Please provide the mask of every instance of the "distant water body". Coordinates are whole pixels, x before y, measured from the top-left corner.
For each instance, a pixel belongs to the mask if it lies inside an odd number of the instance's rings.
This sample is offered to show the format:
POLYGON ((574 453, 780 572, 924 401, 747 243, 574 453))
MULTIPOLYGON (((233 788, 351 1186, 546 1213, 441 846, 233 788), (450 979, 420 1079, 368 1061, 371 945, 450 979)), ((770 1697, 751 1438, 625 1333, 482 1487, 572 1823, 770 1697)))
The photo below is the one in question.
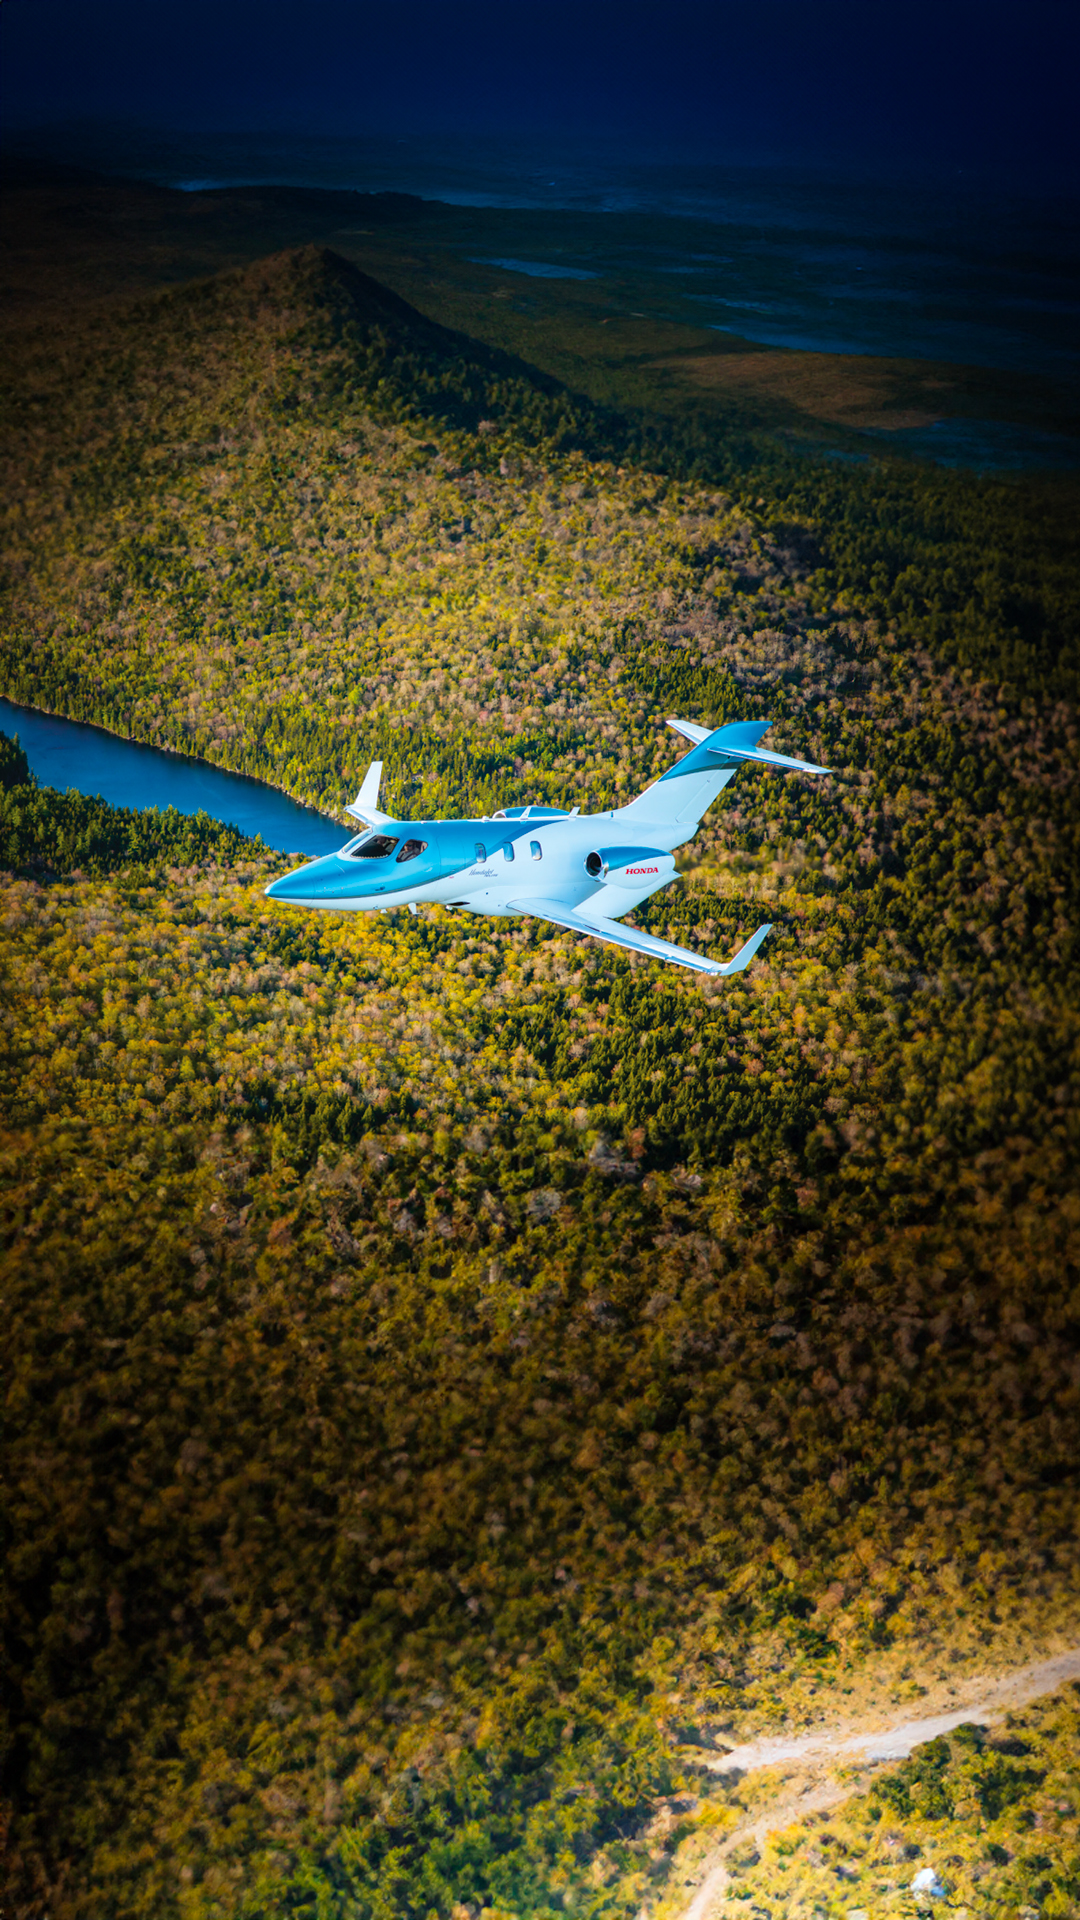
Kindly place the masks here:
MULTIPOLYGON (((810 325, 801 324, 796 299, 777 312, 771 291, 736 296, 739 330, 756 337, 835 351, 917 353, 985 365, 1030 367, 1046 351, 1080 362, 1080 208, 1074 196, 1010 190, 954 175, 905 181, 811 168, 642 159, 638 154, 562 149, 556 159, 537 142, 435 138, 325 138, 286 134, 167 134, 103 128, 36 135, 52 155, 190 190, 267 183, 368 191, 402 191, 458 206, 616 214, 707 222, 756 239, 766 283, 778 259, 802 280, 810 325)), ((669 271, 706 271, 718 261, 700 252, 681 252, 675 231, 663 263, 669 271)), ((523 270, 536 272, 537 261, 523 249, 523 270)), ((602 272, 602 262, 589 258, 581 267, 602 272)))
POLYGON ((173 807, 187 816, 202 811, 252 837, 260 836, 269 848, 315 856, 331 852, 345 843, 350 831, 313 810, 302 807, 275 788, 254 779, 224 771, 200 760, 128 741, 97 727, 47 715, 0 698, 0 731, 18 737, 39 784, 102 798, 113 806, 136 809, 173 807))
MULTIPOLYGON (((1075 417, 1080 386, 1080 209, 1074 196, 1010 190, 953 176, 904 181, 794 167, 644 159, 636 152, 550 150, 535 141, 141 133, 136 129, 84 129, 38 135, 42 152, 188 190, 273 183, 323 188, 406 192, 459 207, 502 210, 498 235, 461 243, 462 254, 529 278, 612 280, 613 294, 649 283, 651 298, 634 297, 631 306, 770 346, 830 353, 922 359, 1037 376, 1061 394, 1060 418, 1075 417), (612 217, 540 224, 535 214, 612 217)), ((1054 427, 1051 415, 1038 431, 1006 430, 996 420, 913 440, 909 450, 942 463, 997 469, 1080 465, 1080 441, 1054 427)))
POLYGON ((578 268, 561 263, 541 262, 505 257, 476 256, 477 263, 488 265, 523 274, 528 277, 589 281, 599 277, 595 271, 578 268))

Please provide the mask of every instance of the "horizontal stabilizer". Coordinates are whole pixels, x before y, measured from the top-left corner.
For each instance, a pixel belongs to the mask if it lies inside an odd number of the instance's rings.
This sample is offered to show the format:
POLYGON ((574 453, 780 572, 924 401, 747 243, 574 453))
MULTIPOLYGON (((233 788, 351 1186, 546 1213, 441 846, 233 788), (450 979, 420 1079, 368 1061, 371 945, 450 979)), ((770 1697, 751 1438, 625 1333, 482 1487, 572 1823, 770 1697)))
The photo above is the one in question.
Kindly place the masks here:
POLYGON ((814 775, 828 774, 832 769, 762 749, 745 749, 723 745, 709 744, 707 751, 723 759, 757 764, 814 775))
POLYGON ((721 963, 641 931, 598 916, 592 921, 560 902, 546 899, 524 899, 508 903, 511 911, 538 917, 565 928, 647 956, 711 975, 723 976, 742 971, 749 963, 771 929, 771 924, 762 925, 729 962, 721 963))
POLYGON ((378 799, 383 767, 383 761, 376 761, 370 765, 355 802, 346 806, 345 812, 373 827, 391 823, 393 817, 378 809, 378 799))
POLYGON ((707 740, 714 730, 697 724, 676 718, 670 716, 666 723, 670 728, 695 744, 700 744, 707 740))
POLYGON ((769 722, 733 722, 714 730, 676 718, 668 718, 667 725, 692 742, 699 752, 676 764, 664 778, 682 777, 704 765, 708 759, 724 764, 756 763, 769 767, 812 774, 827 774, 831 769, 763 749, 758 745, 761 735, 768 730, 769 722))

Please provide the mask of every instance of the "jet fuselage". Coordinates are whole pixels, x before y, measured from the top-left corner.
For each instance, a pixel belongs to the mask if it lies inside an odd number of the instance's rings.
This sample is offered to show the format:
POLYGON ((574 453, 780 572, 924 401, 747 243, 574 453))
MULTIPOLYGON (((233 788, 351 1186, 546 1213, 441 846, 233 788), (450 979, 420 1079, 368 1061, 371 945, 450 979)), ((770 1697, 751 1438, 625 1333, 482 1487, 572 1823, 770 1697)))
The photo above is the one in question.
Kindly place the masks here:
POLYGON ((667 723, 692 742, 692 750, 626 806, 586 816, 543 806, 512 807, 483 818, 401 822, 377 807, 383 763, 373 762, 350 812, 367 830, 333 854, 283 876, 265 888, 269 898, 308 910, 367 912, 432 903, 488 915, 531 915, 622 948, 704 973, 727 976, 744 970, 771 929, 766 923, 725 964, 620 922, 622 917, 677 877, 673 851, 693 838, 709 806, 745 762, 814 775, 828 770, 759 748, 767 722, 733 722, 715 730, 682 720, 667 723))
POLYGON ((421 903, 453 905, 488 915, 519 911, 508 904, 526 892, 554 894, 574 908, 603 895, 609 913, 625 912, 677 875, 670 855, 686 836, 683 827, 635 820, 633 840, 615 833, 620 819, 615 811, 585 817, 530 807, 476 820, 396 822, 361 835, 337 851, 276 880, 265 890, 270 898, 304 908, 337 911, 375 911, 421 903), (601 856, 600 871, 591 873, 585 864, 591 854, 601 856), (603 867, 619 877, 614 885, 604 877, 603 867), (608 858, 619 839, 617 863, 608 858))

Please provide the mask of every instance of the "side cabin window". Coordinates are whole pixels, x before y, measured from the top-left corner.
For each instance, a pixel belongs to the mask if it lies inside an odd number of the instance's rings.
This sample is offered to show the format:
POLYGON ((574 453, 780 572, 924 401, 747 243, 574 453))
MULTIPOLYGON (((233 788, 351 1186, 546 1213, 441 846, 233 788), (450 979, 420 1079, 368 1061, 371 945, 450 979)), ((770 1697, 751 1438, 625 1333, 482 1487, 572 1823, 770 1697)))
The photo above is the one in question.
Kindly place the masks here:
POLYGON ((535 860, 540 860, 542 857, 542 846, 540 842, 533 839, 530 843, 530 849, 531 857, 535 860))
POLYGON ((350 856, 355 859, 379 859, 388 857, 398 844, 397 838, 378 834, 371 834, 352 848, 350 856))
POLYGON ((481 864, 486 863, 487 857, 487 853, 485 844, 481 842, 475 842, 475 853, 476 861, 481 864))
POLYGON ((515 856, 513 844, 510 842, 504 843, 502 850, 504 859, 506 862, 513 862, 515 856))
POLYGON ((407 839, 397 855, 397 863, 400 864, 414 859, 426 851, 428 843, 419 839, 407 839))

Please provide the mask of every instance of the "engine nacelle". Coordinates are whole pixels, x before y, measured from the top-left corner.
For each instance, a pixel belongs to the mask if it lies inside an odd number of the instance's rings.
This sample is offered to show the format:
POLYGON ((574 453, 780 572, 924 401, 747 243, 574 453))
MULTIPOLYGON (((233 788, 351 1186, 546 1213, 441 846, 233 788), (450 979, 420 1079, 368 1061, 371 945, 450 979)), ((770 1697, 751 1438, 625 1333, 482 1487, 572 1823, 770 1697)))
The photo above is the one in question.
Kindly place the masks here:
POLYGON ((643 895, 654 890, 677 873, 673 854, 648 848, 620 846, 589 851, 584 860, 585 871, 591 879, 615 888, 643 895))

